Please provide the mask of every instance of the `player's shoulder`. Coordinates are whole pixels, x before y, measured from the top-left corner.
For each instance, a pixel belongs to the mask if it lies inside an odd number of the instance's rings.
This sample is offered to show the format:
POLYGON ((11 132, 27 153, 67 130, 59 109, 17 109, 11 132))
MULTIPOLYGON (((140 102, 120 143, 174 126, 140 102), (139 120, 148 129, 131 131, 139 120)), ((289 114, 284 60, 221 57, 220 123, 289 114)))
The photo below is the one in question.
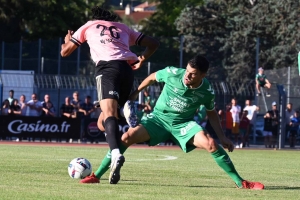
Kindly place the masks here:
POLYGON ((170 75, 177 76, 175 75, 179 75, 185 72, 185 69, 180 68, 173 66, 169 66, 165 67, 162 71, 164 71, 164 73, 166 73, 170 75))
POLYGON ((203 78, 202 81, 203 81, 202 84, 202 88, 212 88, 212 86, 210 82, 207 78, 203 78))

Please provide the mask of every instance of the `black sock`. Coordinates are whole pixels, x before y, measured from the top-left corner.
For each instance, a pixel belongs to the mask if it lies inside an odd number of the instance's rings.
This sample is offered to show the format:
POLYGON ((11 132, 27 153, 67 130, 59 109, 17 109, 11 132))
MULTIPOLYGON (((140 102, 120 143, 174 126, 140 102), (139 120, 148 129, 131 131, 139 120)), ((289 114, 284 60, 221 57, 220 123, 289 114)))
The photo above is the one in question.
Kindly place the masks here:
POLYGON ((104 125, 105 123, 105 131, 107 135, 106 134, 106 139, 108 143, 111 150, 120 148, 118 146, 118 145, 116 137, 119 135, 119 127, 118 122, 116 117, 111 117, 113 116, 106 118, 104 125))

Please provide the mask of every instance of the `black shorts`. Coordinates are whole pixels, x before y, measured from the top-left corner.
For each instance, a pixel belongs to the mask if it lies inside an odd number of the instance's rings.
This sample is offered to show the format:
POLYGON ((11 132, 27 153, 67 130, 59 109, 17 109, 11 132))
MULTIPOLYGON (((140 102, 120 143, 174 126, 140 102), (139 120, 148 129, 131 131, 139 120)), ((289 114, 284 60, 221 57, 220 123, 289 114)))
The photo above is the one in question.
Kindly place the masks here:
POLYGON ((267 82, 263 82, 259 83, 260 87, 265 87, 266 83, 267 82))
POLYGON ((107 99, 116 99, 120 107, 123 107, 126 102, 127 101, 132 89, 134 80, 134 76, 133 71, 130 65, 124 60, 113 60, 111 61, 99 61, 95 69, 95 75, 97 87, 98 95, 98 100, 107 99))

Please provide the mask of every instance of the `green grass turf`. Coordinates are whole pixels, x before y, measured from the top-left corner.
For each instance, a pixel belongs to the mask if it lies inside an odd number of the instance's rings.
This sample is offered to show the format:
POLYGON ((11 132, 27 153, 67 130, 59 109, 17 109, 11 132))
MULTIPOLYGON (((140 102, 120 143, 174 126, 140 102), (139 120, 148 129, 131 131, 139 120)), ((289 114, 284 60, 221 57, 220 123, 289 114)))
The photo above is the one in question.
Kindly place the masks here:
POLYGON ((265 199, 269 200, 282 199, 300 199, 300 160, 299 151, 250 150, 236 150, 229 154, 241 176, 248 180, 259 181, 265 184, 265 191, 242 190, 236 189, 234 184, 227 174, 220 169, 210 155, 203 150, 196 150, 188 154, 183 153, 180 149, 175 150, 169 149, 155 149, 147 147, 143 149, 128 149, 125 155, 126 159, 119 184, 111 186, 108 182, 108 172, 101 179, 101 184, 80 185, 78 180, 68 177, 67 169, 69 162, 76 157, 84 157, 89 159, 95 171, 108 149, 91 146, 82 147, 32 146, 25 146, 19 145, 0 145, 1 164, 0 171, 0 200, 10 199, 14 200, 21 199, 39 199, 46 200, 55 199, 70 200, 79 199, 83 200, 90 199, 116 200, 120 199, 141 200, 177 200, 210 199, 214 200, 233 199, 265 199), (174 160, 166 160, 166 158, 174 158, 174 160))

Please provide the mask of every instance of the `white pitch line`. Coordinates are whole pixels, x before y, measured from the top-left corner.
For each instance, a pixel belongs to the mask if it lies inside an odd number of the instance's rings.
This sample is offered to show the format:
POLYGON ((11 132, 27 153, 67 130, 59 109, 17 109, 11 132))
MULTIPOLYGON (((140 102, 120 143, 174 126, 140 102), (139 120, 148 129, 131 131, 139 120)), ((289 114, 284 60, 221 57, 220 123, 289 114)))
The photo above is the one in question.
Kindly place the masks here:
POLYGON ((141 159, 131 160, 128 162, 135 162, 146 161, 161 160, 174 160, 178 158, 179 157, 171 156, 167 156, 169 155, 165 156, 161 156, 165 158, 151 159, 141 159))

